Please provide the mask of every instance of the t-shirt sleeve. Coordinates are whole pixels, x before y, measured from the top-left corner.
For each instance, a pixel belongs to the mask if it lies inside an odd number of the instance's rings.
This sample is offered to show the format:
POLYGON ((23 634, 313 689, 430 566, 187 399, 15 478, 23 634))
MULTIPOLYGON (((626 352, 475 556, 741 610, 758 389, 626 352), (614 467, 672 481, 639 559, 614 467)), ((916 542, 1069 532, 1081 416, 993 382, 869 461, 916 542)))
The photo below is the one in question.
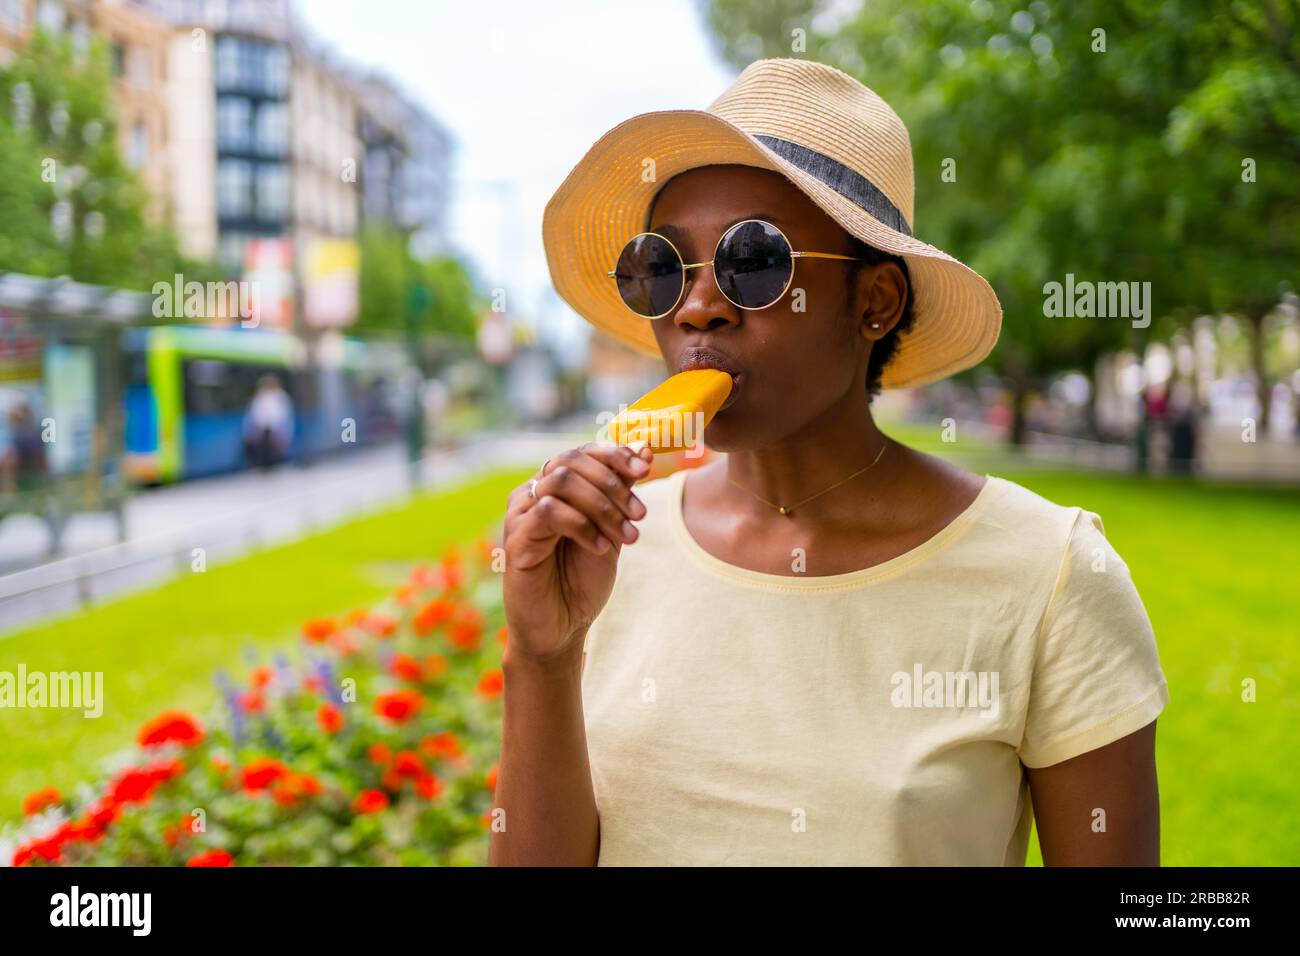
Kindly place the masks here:
POLYGON ((1101 518, 1093 512, 1079 509, 1038 634, 1023 736, 1018 752, 1025 767, 1047 767, 1109 744, 1146 726, 1161 713, 1169 700, 1168 686, 1160 665, 1153 628, 1127 566, 1105 536, 1101 518))

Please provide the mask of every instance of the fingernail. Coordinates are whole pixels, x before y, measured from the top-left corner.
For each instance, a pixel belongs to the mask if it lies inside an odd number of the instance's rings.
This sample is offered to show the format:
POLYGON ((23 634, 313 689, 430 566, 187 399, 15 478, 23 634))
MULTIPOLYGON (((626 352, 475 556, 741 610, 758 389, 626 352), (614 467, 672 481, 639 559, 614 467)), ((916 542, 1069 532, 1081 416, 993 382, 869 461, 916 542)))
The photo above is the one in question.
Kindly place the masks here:
POLYGON ((633 494, 630 501, 630 508, 633 516, 639 519, 645 515, 646 509, 642 501, 633 494))
POLYGON ((630 541, 635 536, 635 528, 631 523, 631 522, 625 519, 622 524, 621 529, 625 537, 630 541))
POLYGON ((632 471, 638 475, 645 475, 649 470, 649 464, 642 459, 638 457, 632 460, 630 466, 632 471))

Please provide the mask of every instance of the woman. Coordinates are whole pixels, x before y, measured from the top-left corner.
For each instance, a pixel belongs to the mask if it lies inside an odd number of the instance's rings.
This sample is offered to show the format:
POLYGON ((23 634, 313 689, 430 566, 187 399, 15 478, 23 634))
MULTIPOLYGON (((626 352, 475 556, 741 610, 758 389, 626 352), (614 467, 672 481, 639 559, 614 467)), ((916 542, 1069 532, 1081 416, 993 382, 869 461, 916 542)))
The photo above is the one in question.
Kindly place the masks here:
POLYGON ((507 641, 503 744, 496 796, 506 825, 492 836, 492 864, 705 864, 1023 865, 1034 816, 1047 865, 1159 864, 1154 721, 1169 699, 1149 620, 1129 574, 1093 512, 1052 503, 1005 479, 968 472, 887 438, 874 423, 869 401, 881 388, 925 384, 980 362, 997 341, 1001 310, 988 283, 954 259, 912 237, 911 149, 901 120, 873 93, 839 71, 805 60, 756 61, 708 110, 650 113, 620 125, 596 144, 548 204, 544 232, 556 289, 587 319, 636 348, 662 356, 668 372, 711 366, 732 374, 733 389, 704 434, 718 461, 644 483, 650 452, 593 442, 555 456, 510 496, 505 524, 507 641))

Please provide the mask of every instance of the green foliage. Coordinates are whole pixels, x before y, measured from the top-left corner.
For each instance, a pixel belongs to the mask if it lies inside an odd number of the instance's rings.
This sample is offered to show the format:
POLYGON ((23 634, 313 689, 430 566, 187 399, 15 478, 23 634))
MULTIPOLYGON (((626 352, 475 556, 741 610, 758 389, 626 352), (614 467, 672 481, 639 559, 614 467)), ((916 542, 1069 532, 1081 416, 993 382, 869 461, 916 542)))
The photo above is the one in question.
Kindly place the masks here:
POLYGON ((64 258, 51 227, 47 202, 43 201, 42 194, 51 191, 41 178, 41 156, 28 137, 21 135, 0 115, 0 221, 5 225, 0 231, 0 270, 17 271, 47 277, 59 274, 64 258))
POLYGON ((0 269, 50 276, 64 274, 80 281, 147 290, 157 279, 188 270, 173 234, 146 222, 147 193, 138 176, 123 162, 117 147, 118 131, 110 97, 113 81, 106 44, 96 39, 85 53, 77 53, 70 38, 38 30, 18 57, 0 72, 0 145, 3 149, 0 212, 6 213, 6 238, 0 242, 0 269), (53 222, 55 206, 65 202, 59 224, 53 222))
POLYGON ((475 335, 480 302, 469 273, 461 262, 450 257, 417 260, 410 252, 408 243, 401 233, 387 226, 372 225, 363 230, 361 241, 360 308, 354 331, 362 333, 373 331, 404 332, 411 320, 420 334, 472 340, 475 335))
POLYGON ((758 56, 804 56, 836 66, 861 79, 897 109, 911 131, 917 177, 917 235, 970 263, 990 280, 1005 306, 1003 339, 991 361, 1020 383, 1067 366, 1090 372, 1094 358, 1139 336, 1125 320, 1044 317, 1043 286, 1072 272, 1079 281, 1151 281, 1155 321, 1148 333, 1206 311, 1268 312, 1290 285, 1300 252, 1300 8, 1296 4, 1122 0, 973 0, 873 0, 845 23, 822 18, 828 4, 797 0, 711 0, 707 15, 723 53, 739 66, 758 56), (790 30, 807 30, 806 50, 792 52, 790 30), (1242 182, 1246 159, 1255 160, 1256 182, 1242 182), (955 182, 941 179, 944 160, 955 160, 955 182))

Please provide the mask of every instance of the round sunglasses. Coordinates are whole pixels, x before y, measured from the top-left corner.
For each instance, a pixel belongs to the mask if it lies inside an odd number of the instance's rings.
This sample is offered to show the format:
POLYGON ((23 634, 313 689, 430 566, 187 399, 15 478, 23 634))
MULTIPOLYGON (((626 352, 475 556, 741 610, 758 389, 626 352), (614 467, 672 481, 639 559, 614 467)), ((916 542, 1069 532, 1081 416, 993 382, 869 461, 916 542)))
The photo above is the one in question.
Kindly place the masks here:
POLYGON ((649 319, 657 319, 674 311, 684 296, 687 270, 712 265, 716 284, 725 297, 740 309, 760 310, 771 306, 781 299, 792 284, 795 258, 813 258, 855 261, 872 261, 845 255, 792 250, 790 242, 778 227, 764 220, 750 219, 733 224, 719 239, 712 260, 686 264, 675 245, 663 235, 653 232, 639 233, 624 246, 614 269, 606 274, 614 279, 621 298, 632 312, 649 319))

